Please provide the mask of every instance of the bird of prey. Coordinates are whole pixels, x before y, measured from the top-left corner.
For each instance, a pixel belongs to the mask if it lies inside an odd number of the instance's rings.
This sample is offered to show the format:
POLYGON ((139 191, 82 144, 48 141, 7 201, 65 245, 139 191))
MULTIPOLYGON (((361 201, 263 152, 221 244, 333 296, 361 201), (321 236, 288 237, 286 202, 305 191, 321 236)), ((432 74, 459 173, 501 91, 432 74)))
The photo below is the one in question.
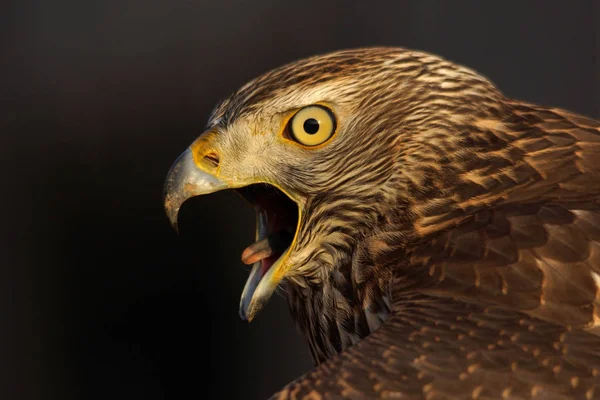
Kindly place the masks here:
POLYGON ((240 316, 250 322, 259 312, 279 285, 284 285, 291 314, 308 344, 317 367, 282 389, 273 397, 283 399, 383 398, 408 399, 600 399, 600 122, 564 110, 539 106, 505 97, 490 81, 470 69, 426 53, 397 48, 368 48, 342 51, 304 59, 268 72, 244 85, 216 107, 205 130, 175 162, 165 182, 165 207, 172 224, 176 226, 178 212, 185 199, 225 189, 236 190, 255 207, 257 218, 256 242, 243 251, 242 262, 253 265, 241 298, 240 316))

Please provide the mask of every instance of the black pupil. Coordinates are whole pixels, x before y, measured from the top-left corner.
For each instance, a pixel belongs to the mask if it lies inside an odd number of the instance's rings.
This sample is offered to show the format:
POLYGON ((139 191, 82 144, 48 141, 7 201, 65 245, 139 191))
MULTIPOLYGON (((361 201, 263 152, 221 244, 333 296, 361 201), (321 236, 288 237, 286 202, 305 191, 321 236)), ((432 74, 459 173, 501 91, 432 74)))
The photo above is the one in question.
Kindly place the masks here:
POLYGON ((319 128, 319 121, 313 118, 309 118, 304 122, 303 127, 306 133, 310 134, 314 134, 318 132, 319 128))

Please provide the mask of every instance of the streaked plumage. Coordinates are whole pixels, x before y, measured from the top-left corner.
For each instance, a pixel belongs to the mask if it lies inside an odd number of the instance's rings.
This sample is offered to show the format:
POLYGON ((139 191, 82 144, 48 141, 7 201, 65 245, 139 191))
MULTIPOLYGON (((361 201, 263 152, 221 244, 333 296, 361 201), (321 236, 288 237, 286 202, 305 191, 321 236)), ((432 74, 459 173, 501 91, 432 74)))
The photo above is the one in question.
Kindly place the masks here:
POLYGON ((600 398, 600 183, 600 123, 560 109, 541 107, 506 98, 486 79, 471 70, 427 54, 402 49, 372 48, 337 52, 300 61, 269 72, 244 86, 216 108, 208 126, 211 150, 219 156, 219 176, 239 177, 241 168, 258 181, 274 184, 292 195, 301 208, 300 223, 286 261, 290 266, 284 277, 291 312, 318 366, 278 394, 278 398, 390 397, 395 398, 600 398), (271 140, 284 112, 322 102, 333 104, 339 119, 338 135, 319 149, 292 150, 271 140))

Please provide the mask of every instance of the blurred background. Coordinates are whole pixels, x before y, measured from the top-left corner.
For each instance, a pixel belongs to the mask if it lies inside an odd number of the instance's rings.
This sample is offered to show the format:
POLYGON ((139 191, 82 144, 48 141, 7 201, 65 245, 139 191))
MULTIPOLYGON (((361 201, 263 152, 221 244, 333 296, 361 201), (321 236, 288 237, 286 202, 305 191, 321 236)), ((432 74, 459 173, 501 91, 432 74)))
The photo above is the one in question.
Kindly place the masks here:
POLYGON ((312 366, 307 347, 295 330, 284 299, 276 296, 256 320, 249 325, 238 318, 238 301, 249 269, 239 261, 242 249, 253 241, 254 217, 252 209, 233 193, 221 193, 187 202, 180 215, 181 235, 177 236, 170 227, 162 209, 162 184, 170 165, 192 140, 200 134, 214 105, 246 81, 270 69, 298 58, 343 48, 374 45, 402 46, 435 53, 473 68, 494 81, 507 95, 542 104, 562 107, 593 117, 600 117, 600 3, 596 1, 440 1, 426 0, 383 2, 318 1, 286 2, 273 0, 235 1, 173 1, 141 0, 67 1, 24 0, 3 2, 0 8, 0 171, 2 182, 2 228, 0 276, 0 399, 98 399, 265 398, 312 366))

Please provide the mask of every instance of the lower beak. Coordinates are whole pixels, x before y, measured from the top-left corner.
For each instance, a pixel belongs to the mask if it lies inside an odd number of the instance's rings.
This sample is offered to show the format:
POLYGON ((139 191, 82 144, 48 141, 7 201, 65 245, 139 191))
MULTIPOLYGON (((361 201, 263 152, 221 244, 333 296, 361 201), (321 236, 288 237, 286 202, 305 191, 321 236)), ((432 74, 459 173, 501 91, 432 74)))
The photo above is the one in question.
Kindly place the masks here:
POLYGON ((178 232, 178 214, 182 204, 188 199, 200 195, 216 192, 230 187, 227 183, 211 174, 208 173, 197 167, 191 150, 188 148, 175 162, 171 168, 167 176, 164 188, 164 204, 166 213, 174 229, 178 232))
POLYGON ((242 319, 249 322, 253 320, 256 315, 260 312, 278 286, 282 278, 275 277, 276 271, 281 269, 282 260, 286 257, 281 257, 264 275, 261 269, 261 263, 257 262, 253 266, 241 296, 239 308, 239 314, 242 319))

